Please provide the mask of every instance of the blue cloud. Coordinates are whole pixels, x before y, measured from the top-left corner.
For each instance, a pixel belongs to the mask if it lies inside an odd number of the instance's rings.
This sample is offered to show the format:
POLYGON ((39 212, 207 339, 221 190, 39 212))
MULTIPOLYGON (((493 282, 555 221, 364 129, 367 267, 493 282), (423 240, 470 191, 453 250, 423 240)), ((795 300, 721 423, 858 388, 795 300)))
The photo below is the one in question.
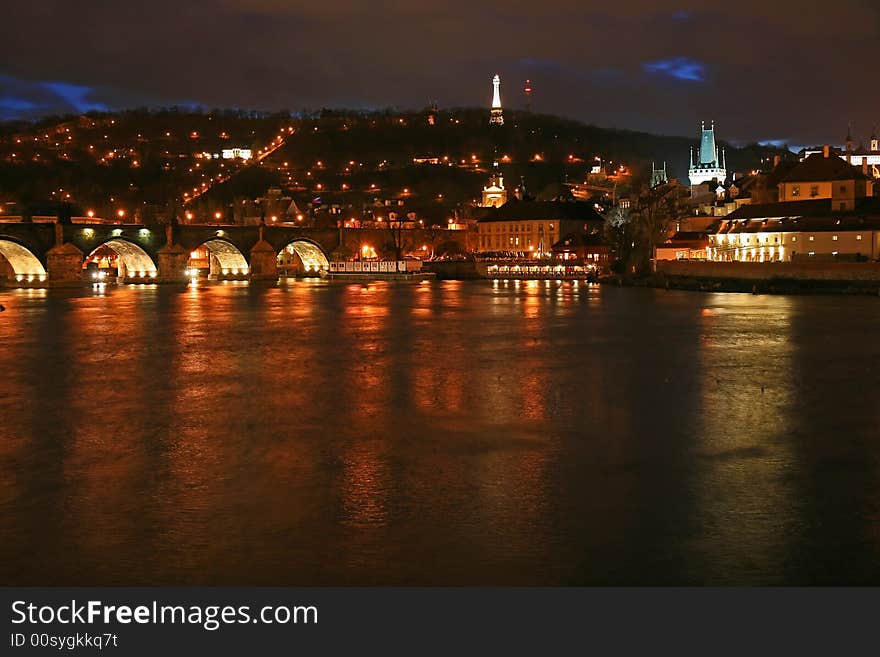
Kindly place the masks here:
POLYGON ((95 99, 101 90, 93 86, 74 84, 62 81, 21 79, 0 72, 0 120, 31 119, 42 115, 83 113, 94 110, 105 111, 110 108, 107 104, 95 99))
POLYGON ((643 70, 648 73, 666 76, 685 81, 703 82, 706 80, 707 68, 705 64, 687 57, 675 57, 673 58, 642 63, 643 70))
POLYGON ((4 96, 0 98, 0 117, 5 113, 13 113, 30 111, 38 108, 38 105, 28 100, 12 96, 4 96))
POLYGON ((92 110, 103 111, 107 111, 108 107, 104 103, 93 102, 89 100, 89 96, 93 94, 95 90, 93 87, 73 84, 62 82, 43 82, 42 85, 59 97, 64 99, 68 104, 75 108, 77 112, 84 113, 92 110))

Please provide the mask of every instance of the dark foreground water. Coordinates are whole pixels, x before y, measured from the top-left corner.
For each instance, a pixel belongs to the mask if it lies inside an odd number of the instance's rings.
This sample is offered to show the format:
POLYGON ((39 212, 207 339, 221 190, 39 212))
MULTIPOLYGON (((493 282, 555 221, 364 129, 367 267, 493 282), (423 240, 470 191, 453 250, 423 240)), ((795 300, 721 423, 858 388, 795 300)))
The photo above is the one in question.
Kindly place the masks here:
POLYGON ((880 583, 880 298, 719 295, 550 283, 495 284, 483 282, 337 284, 298 282, 276 288, 231 284, 189 289, 125 287, 99 292, 0 291, 0 443, 0 582, 7 584, 584 584, 880 583))

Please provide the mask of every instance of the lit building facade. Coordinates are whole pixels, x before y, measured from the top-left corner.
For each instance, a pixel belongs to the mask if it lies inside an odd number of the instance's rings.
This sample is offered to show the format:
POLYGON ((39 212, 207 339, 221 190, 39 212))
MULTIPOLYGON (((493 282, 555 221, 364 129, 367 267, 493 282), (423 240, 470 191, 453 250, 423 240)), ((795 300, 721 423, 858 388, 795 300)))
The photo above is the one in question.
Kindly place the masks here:
POLYGON ((590 203, 574 201, 512 201, 492 210, 484 218, 477 220, 477 253, 502 253, 512 257, 549 257, 553 247, 565 235, 602 233, 604 221, 590 203))
POLYGON ((490 177, 488 185, 483 187, 482 196, 482 207, 499 207, 503 205, 507 202, 507 192, 504 186, 503 177, 497 167, 496 161, 493 173, 490 177))
MULTIPOLYGON (((766 262, 843 261, 873 261, 880 258, 880 207, 876 207, 872 216, 836 215, 826 211, 824 216, 797 215, 748 219, 737 218, 735 213, 724 220, 715 233, 709 235, 708 259, 716 261, 766 262)), ((754 209, 761 206, 750 206, 754 209)))
POLYGON ((710 234, 706 258, 717 261, 774 262, 877 260, 880 231, 880 198, 873 197, 873 182, 860 168, 852 166, 833 155, 826 146, 824 152, 809 155, 778 182, 778 202, 745 205, 726 216, 710 234))
POLYGON ((223 149, 221 152, 223 159, 237 159, 248 160, 252 158, 252 150, 245 148, 231 148, 229 149, 223 149))

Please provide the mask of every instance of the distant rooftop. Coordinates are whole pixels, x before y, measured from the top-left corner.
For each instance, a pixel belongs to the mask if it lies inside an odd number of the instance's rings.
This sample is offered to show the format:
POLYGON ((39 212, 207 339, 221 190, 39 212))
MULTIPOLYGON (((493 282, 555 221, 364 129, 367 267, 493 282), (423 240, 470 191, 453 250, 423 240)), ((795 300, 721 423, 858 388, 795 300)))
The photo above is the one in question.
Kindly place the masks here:
POLYGON ((486 213, 485 217, 478 220, 482 222, 503 221, 536 220, 567 220, 603 222, 603 218, 597 213, 592 203, 581 201, 529 201, 509 200, 507 203, 486 213))
POLYGON ((835 156, 824 157, 824 153, 814 153, 796 166, 786 176, 781 179, 782 183, 795 182, 808 182, 838 180, 846 180, 865 179, 866 177, 859 168, 848 163, 839 157, 835 156))

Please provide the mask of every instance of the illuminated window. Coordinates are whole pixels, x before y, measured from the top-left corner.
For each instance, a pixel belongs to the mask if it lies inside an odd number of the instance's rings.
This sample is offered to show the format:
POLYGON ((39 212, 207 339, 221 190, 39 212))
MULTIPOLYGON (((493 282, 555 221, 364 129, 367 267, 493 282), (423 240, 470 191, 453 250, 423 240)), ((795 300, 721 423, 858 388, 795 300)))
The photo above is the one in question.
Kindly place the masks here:
POLYGON ((856 236, 856 240, 862 240, 862 236, 861 234, 857 234, 856 236))
POLYGON ((793 236, 792 238, 792 242, 797 242, 797 236, 793 236))
POLYGON ((838 241, 838 235, 833 235, 832 239, 834 240, 832 241, 838 241))
POLYGON ((814 241, 814 236, 810 235, 812 236, 809 236, 809 241, 814 241))
POLYGON ((792 194, 790 194, 794 197, 796 197, 800 196, 800 187, 796 185, 792 187, 792 194))

